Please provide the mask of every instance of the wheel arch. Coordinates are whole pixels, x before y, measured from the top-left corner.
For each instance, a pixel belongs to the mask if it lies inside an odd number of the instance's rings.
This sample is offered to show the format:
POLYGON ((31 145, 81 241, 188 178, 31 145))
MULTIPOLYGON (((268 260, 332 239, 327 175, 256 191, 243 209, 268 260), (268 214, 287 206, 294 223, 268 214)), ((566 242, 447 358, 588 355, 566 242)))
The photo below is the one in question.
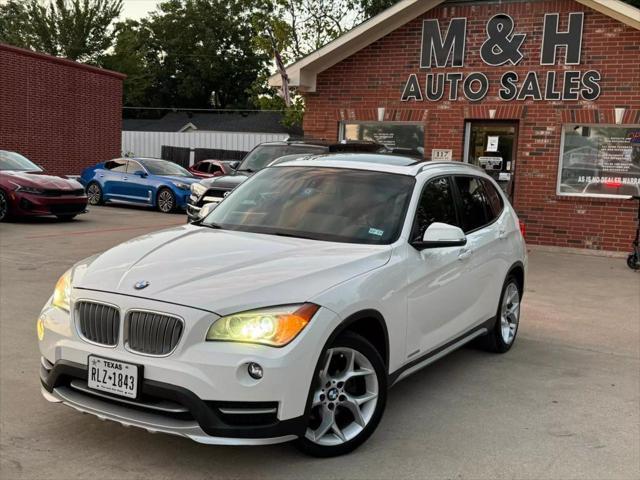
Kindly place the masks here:
POLYGON ((347 332, 355 333, 361 336, 370 342, 380 354, 384 362, 385 367, 388 373, 389 367, 389 337, 386 322, 382 314, 378 311, 374 309, 366 309, 351 314, 336 327, 329 337, 325 345, 329 345, 339 336, 347 332))
POLYGON ((524 265, 521 261, 517 261, 510 267, 505 277, 505 279, 510 276, 514 276, 518 282, 520 289, 520 295, 522 299, 524 293, 525 283, 525 269, 524 265))

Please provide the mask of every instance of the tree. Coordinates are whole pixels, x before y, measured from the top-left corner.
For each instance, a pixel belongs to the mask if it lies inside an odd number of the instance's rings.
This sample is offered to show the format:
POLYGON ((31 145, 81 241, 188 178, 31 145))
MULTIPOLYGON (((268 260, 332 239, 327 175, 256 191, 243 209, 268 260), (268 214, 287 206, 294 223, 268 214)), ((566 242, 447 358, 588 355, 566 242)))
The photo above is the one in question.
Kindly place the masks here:
POLYGON ((39 0, 28 0, 24 2, 10 0, 0 11, 0 40, 9 43, 58 56, 89 63, 96 63, 98 57, 112 45, 113 23, 122 10, 122 0, 51 0, 47 3, 43 3, 39 0))
POLYGON ((363 13, 364 19, 369 18, 374 16, 397 3, 400 0, 361 0, 361 6, 363 13))

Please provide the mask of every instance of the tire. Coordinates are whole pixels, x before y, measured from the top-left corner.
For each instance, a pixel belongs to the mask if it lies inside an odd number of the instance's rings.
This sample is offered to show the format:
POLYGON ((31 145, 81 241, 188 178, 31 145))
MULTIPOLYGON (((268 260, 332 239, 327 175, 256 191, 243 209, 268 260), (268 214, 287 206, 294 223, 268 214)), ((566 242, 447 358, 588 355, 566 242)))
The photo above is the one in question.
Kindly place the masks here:
POLYGON ((379 424, 385 408, 387 395, 387 372, 383 361, 378 351, 365 338, 350 332, 341 335, 329 346, 324 350, 315 372, 308 399, 307 428, 305 434, 295 442, 296 447, 306 454, 318 457, 331 457, 346 454, 354 450, 368 439, 379 424), (347 377, 349 371, 353 376, 347 377))
POLYGON ((479 339, 480 346, 489 351, 496 353, 505 353, 510 350, 515 342, 519 328, 522 292, 522 288, 515 276, 509 275, 505 281, 502 289, 496 315, 496 321, 493 328, 483 337, 479 339))
POLYGON ((1 190, 0 191, 0 222, 7 220, 9 217, 9 206, 7 196, 5 192, 1 190))
POLYGON ((176 206, 176 198, 174 193, 170 189, 166 188, 162 188, 158 191, 157 198, 157 207, 161 212, 166 213, 171 213, 175 210, 176 206))
POLYGON ((636 253, 632 254, 630 254, 627 258, 627 266, 633 270, 640 270, 640 256, 636 253))
POLYGON ((97 182, 91 182, 87 187, 87 191, 88 203, 91 205, 102 205, 104 202, 102 190, 100 186, 97 182))
POLYGON ((57 215, 57 219, 62 222, 66 222, 71 221, 77 216, 74 214, 72 215, 57 215))

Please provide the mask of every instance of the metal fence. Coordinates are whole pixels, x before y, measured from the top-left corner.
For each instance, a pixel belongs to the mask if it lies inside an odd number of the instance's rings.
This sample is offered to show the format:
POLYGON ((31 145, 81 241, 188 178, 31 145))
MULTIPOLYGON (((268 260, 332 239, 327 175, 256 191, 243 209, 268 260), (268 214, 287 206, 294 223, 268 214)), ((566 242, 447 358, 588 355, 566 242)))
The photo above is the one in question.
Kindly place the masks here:
POLYGON ((289 136, 285 134, 246 133, 226 132, 188 132, 182 133, 167 132, 122 131, 122 155, 131 156, 161 158, 163 147, 183 147, 191 150, 189 164, 194 162, 194 150, 199 149, 208 149, 245 152, 250 150, 260 143, 271 141, 286 140, 289 136))

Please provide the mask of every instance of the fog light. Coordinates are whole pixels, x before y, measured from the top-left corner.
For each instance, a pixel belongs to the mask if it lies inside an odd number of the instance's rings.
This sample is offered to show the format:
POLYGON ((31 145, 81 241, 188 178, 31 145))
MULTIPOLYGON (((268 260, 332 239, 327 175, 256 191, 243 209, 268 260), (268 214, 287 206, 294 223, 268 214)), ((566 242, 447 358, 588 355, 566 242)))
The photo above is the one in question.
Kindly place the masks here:
POLYGON ((41 316, 37 321, 37 336, 39 341, 42 341, 44 338, 45 331, 43 318, 41 316))
POLYGON ((248 364, 248 372, 250 376, 254 379, 258 380, 262 378, 263 376, 263 368, 258 364, 253 362, 248 364))

